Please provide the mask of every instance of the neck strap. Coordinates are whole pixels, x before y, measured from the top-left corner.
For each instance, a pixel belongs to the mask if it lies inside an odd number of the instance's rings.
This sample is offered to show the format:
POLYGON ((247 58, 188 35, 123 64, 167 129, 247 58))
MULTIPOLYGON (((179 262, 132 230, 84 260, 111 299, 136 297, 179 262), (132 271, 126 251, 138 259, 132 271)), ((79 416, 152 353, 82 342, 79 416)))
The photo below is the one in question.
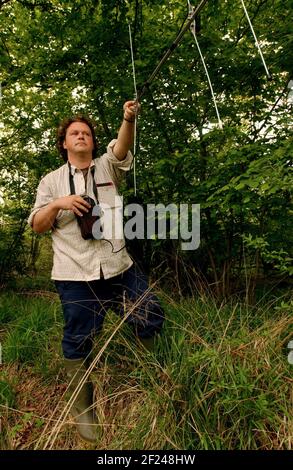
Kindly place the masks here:
MULTIPOLYGON (((71 169, 72 168, 70 163, 68 160, 69 175, 69 179, 70 191, 71 195, 76 194, 74 182, 74 180, 71 169)), ((96 198, 97 203, 98 201, 98 196, 97 189, 94 176, 95 174, 95 165, 91 167, 90 171, 92 176, 93 188, 93 192, 96 198)))

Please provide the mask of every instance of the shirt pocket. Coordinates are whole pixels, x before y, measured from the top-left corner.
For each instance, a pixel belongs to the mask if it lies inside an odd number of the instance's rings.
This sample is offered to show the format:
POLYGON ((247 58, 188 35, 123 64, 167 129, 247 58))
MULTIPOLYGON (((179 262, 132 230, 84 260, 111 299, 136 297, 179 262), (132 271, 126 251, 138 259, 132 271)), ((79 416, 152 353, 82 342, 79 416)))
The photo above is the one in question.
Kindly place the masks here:
POLYGON ((123 239, 123 199, 117 192, 115 187, 113 183, 112 184, 108 183, 109 184, 97 185, 99 203, 102 210, 102 214, 101 221, 103 229, 103 235, 105 239, 112 240, 119 240, 123 239))
POLYGON ((116 201, 116 197, 119 197, 114 184, 112 181, 108 181, 110 182, 98 183, 97 182, 98 199, 101 205, 104 205, 105 207, 109 206, 110 208, 115 207, 116 207, 117 202, 116 201))

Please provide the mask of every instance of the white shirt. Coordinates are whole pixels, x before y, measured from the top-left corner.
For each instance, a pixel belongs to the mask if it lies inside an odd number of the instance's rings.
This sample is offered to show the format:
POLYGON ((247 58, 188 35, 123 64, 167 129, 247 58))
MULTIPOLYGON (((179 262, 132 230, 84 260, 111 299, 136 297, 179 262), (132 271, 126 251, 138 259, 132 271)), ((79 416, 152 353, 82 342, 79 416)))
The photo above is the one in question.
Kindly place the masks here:
MULTIPOLYGON (((105 279, 115 276, 125 271, 134 263, 124 247, 125 241, 123 233, 119 238, 110 238, 111 244, 105 240, 83 240, 75 215, 70 210, 59 210, 56 219, 56 228, 52 230, 52 239, 54 256, 51 277, 55 280, 90 281, 100 279, 102 272, 105 279)), ((113 148, 117 140, 113 139, 107 147, 107 152, 100 157, 93 160, 90 167, 95 166, 95 180, 97 187, 99 202, 106 207, 110 214, 110 218, 115 224, 115 210, 119 204, 118 186, 126 171, 130 169, 133 157, 130 151, 122 162, 116 158, 113 152, 113 148)), ((28 219, 28 224, 32 227, 35 214, 55 199, 70 195, 69 174, 69 168, 67 163, 56 170, 46 175, 39 183, 34 207, 28 219)), ((85 183, 82 171, 72 165, 71 171, 73 175, 76 195, 85 195, 85 183)), ((94 200, 92 175, 89 170, 87 177, 87 194, 94 200)))

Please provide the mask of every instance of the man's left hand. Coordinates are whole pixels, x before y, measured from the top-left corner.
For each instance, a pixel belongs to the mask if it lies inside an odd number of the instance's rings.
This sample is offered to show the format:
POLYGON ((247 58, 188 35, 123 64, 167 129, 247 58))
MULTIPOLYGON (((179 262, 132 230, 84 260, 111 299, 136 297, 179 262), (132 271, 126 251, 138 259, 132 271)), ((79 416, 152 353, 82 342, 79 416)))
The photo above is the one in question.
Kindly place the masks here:
POLYGON ((124 113, 124 119, 128 120, 129 121, 133 121, 134 123, 136 115, 140 112, 141 106, 137 101, 128 101, 126 102, 125 102, 123 107, 124 113))

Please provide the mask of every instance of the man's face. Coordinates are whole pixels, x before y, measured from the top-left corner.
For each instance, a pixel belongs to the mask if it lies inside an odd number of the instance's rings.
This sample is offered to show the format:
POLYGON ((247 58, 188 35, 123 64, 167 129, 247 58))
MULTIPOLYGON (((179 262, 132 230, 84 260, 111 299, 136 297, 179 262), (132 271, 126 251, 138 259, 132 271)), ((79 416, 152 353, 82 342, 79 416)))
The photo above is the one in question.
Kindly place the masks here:
POLYGON ((68 151, 68 154, 88 154, 92 155, 92 152, 94 148, 94 144, 92 135, 91 130, 87 124, 82 122, 73 122, 67 129, 65 139, 63 143, 63 147, 68 151))

